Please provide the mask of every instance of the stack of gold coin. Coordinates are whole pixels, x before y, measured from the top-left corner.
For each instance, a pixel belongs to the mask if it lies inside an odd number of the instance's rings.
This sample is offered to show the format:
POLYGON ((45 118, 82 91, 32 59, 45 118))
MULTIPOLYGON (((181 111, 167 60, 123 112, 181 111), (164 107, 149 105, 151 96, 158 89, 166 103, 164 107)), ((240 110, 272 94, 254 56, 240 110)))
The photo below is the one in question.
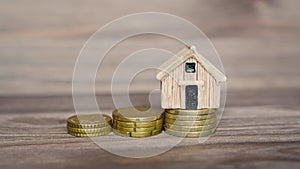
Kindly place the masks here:
POLYGON ((128 107, 124 108, 121 108, 113 111, 113 131, 117 134, 123 136, 140 138, 143 137, 147 137, 159 134, 162 130, 163 122, 163 113, 159 110, 153 109, 149 107, 128 107))
POLYGON ((216 109, 206 109, 194 110, 172 109, 166 109, 165 112, 164 117, 165 125, 164 123, 164 128, 166 133, 174 136, 183 137, 189 137, 191 138, 196 137, 207 136, 211 134, 215 131, 216 127, 216 109))
POLYGON ((111 128, 112 120, 108 115, 100 114, 79 114, 81 115, 77 115, 69 117, 67 121, 67 129, 69 134, 78 137, 101 136, 111 133, 111 128))

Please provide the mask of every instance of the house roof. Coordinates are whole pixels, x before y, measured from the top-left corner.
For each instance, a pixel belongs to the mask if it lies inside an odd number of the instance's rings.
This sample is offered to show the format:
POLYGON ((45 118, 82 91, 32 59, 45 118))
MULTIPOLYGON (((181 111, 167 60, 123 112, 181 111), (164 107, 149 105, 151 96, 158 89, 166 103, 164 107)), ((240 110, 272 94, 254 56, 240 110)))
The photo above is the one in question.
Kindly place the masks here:
POLYGON ((159 67, 160 72, 158 72, 156 78, 159 80, 161 80, 167 76, 168 76, 168 72, 170 72, 176 68, 178 66, 184 62, 188 59, 192 57, 194 57, 207 71, 210 74, 215 78, 217 82, 225 82, 226 80, 226 76, 218 69, 204 57, 201 54, 197 53, 197 52, 194 46, 190 47, 187 47, 183 49, 179 52, 173 57, 168 60, 159 67))

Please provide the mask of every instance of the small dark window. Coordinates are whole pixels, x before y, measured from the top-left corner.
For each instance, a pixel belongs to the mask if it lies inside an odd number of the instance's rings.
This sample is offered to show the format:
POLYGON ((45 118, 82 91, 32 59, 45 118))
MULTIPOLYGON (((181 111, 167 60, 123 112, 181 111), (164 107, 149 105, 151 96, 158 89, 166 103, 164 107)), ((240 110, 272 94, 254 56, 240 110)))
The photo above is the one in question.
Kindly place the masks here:
POLYGON ((188 73, 195 73, 196 69, 195 71, 195 65, 197 64, 193 63, 186 63, 185 66, 185 71, 188 73))

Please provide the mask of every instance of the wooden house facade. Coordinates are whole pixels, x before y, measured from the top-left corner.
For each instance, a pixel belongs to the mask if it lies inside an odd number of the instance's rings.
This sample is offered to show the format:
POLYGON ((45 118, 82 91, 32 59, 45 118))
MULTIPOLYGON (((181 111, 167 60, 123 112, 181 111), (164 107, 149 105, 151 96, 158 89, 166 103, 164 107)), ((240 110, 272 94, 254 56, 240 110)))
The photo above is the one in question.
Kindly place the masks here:
POLYGON ((213 65, 205 58, 201 54, 197 53, 194 47, 187 47, 182 50, 178 53, 172 58, 166 62, 159 68, 160 70, 157 74, 157 79, 161 81, 161 104, 162 108, 167 109, 186 109, 190 110, 206 108, 219 108, 220 104, 220 84, 226 81, 226 76, 213 65))

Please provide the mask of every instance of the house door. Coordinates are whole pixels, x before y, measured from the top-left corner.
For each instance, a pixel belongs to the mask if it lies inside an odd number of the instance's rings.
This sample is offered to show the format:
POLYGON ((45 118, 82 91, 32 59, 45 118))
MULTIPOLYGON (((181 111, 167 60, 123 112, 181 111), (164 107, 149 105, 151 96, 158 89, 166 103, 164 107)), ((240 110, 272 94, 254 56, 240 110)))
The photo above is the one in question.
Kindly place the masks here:
POLYGON ((185 88, 185 101, 186 109, 191 110, 193 110, 197 109, 198 105, 198 86, 196 85, 187 85, 185 88))

